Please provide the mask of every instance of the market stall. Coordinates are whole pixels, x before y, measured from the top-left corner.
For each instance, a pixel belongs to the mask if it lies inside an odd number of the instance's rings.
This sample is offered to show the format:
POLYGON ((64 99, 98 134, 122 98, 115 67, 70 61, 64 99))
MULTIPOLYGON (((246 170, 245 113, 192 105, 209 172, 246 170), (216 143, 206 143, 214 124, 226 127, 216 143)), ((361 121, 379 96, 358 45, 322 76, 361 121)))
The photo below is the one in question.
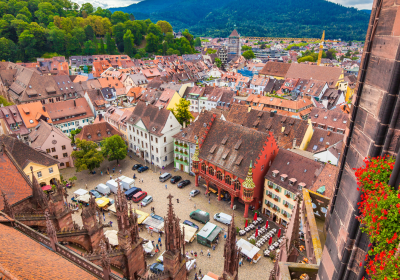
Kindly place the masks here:
POLYGON ((114 246, 118 246, 119 243, 118 242, 117 230, 106 230, 108 231, 104 232, 104 235, 108 238, 110 245, 114 246))
POLYGON ((152 250, 154 250, 154 246, 153 246, 151 241, 149 241, 149 242, 142 245, 146 254, 146 256, 147 256, 151 257, 155 255, 155 252, 152 250))
POLYGON ((97 205, 99 208, 104 208, 102 209, 107 210, 108 207, 107 207, 110 202, 110 200, 109 199, 105 197, 100 197, 102 198, 98 198, 94 201, 96 201, 97 205))
POLYGON ((87 192, 89 191, 87 191, 83 189, 79 189, 77 190, 73 193, 77 196, 81 196, 89 193, 87 192))
POLYGON ((196 235, 196 233, 197 229, 191 226, 185 225, 181 223, 180 224, 181 230, 183 233, 183 228, 185 228, 185 242, 187 242, 188 243, 193 241, 196 235))
POLYGON ((78 196, 76 199, 77 201, 82 202, 89 203, 90 197, 90 195, 88 194, 83 194, 85 195, 78 196))
POLYGON ((151 230, 156 231, 154 232, 159 232, 164 230, 164 221, 154 218, 150 216, 149 216, 141 223, 151 230))
POLYGON ((201 229, 197 235, 197 242, 201 244, 206 246, 211 247, 215 240, 222 230, 223 229, 219 227, 212 223, 208 222, 207 222, 203 228, 201 229))
MULTIPOLYGON (((138 220, 137 220, 139 225, 142 224, 145 219, 151 215, 147 213, 139 210, 136 210, 136 212, 138 220)), ((116 214, 116 211, 115 204, 112 204, 112 205, 108 207, 109 212, 110 211, 114 214, 116 214)))
POLYGON ((254 261, 252 262, 257 262, 260 257, 262 257, 257 253, 261 250, 260 249, 249 242, 243 239, 241 239, 237 241, 236 245, 241 249, 241 253, 248 258, 248 259, 254 261))

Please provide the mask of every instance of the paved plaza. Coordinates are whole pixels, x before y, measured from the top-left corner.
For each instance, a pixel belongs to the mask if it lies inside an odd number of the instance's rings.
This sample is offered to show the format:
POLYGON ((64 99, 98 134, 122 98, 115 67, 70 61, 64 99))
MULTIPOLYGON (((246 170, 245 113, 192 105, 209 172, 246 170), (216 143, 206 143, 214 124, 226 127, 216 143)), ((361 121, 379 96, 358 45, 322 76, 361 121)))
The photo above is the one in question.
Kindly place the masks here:
MULTIPOLYGON (((171 184, 169 180, 163 183, 159 182, 159 178, 160 172, 149 170, 140 174, 136 171, 132 171, 132 166, 137 163, 142 163, 128 157, 124 160, 120 161, 120 167, 117 166, 116 161, 112 162, 104 161, 101 168, 95 170, 97 174, 91 174, 87 171, 76 173, 74 168, 69 168, 60 170, 65 180, 74 176, 78 177, 74 187, 68 190, 70 200, 74 191, 80 188, 85 189, 86 183, 89 191, 93 189, 99 184, 107 182, 111 177, 107 174, 107 167, 109 167, 114 179, 120 176, 119 170, 121 174, 131 178, 136 174, 135 185, 152 196, 154 201, 147 206, 141 209, 137 204, 133 204, 134 208, 149 213, 151 207, 155 207, 155 213, 163 217, 166 216, 168 203, 167 197, 170 193, 173 197, 173 201, 175 213, 182 221, 186 219, 196 223, 201 229, 203 225, 197 221, 191 220, 189 216, 190 212, 196 209, 200 209, 210 213, 210 222, 214 223, 222 228, 226 230, 227 226, 216 221, 212 218, 215 213, 219 212, 223 212, 231 215, 233 211, 230 208, 230 203, 223 201, 218 201, 216 194, 211 194, 210 204, 207 197, 204 196, 205 188, 199 187, 201 193, 192 199, 189 199, 189 192, 196 188, 194 182, 194 177, 180 171, 175 171, 172 166, 163 171, 171 172, 172 176, 179 175, 184 179, 189 179, 192 184, 182 189, 177 188, 176 184, 171 184), (115 167, 115 174, 111 171, 115 167), (142 179, 144 183, 139 183, 142 179)), ((219 244, 214 251, 210 248, 197 243, 196 239, 191 244, 186 244, 186 251, 192 252, 197 252, 197 272, 200 267, 202 274, 205 274, 210 271, 219 275, 222 275, 224 259, 223 255, 224 239, 222 234, 219 244), (207 250, 210 250, 211 258, 207 258, 207 250), (198 256, 202 249, 205 256, 198 256)), ((247 262, 239 268, 239 279, 267 279, 273 266, 272 260, 263 256, 256 264, 247 262)), ((245 219, 243 218, 244 208, 241 204, 235 211, 235 225, 241 228, 244 227, 245 219)), ((112 229, 118 230, 117 225, 117 219, 115 215, 111 213, 105 215, 105 222, 113 221, 112 229)), ((158 239, 158 234, 154 233, 152 237, 148 234, 147 230, 142 230, 139 235, 145 239, 154 240, 156 244, 158 239)), ((81 210, 73 214, 74 221, 81 225, 81 210)), ((147 258, 147 264, 149 265, 155 262, 160 253, 151 258, 147 258)), ((194 270, 189 273, 189 279, 194 279, 194 270)), ((163 235, 161 253, 165 249, 163 235)), ((264 245, 260 251, 261 255, 267 245, 264 245)), ((253 213, 249 211, 249 218, 252 218, 253 213)), ((109 196, 115 198, 114 193, 109 196)), ((105 228, 106 231, 111 228, 105 228)))

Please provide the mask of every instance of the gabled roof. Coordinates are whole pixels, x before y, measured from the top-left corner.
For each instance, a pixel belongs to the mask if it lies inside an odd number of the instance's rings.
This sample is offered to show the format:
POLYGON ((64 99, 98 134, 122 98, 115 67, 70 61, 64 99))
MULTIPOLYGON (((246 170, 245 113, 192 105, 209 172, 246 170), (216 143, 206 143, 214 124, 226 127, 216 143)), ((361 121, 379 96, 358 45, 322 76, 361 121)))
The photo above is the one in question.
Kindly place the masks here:
POLYGON ((340 79, 339 78, 343 71, 344 70, 338 67, 320 66, 315 65, 303 64, 291 63, 290 67, 285 76, 285 78, 295 78, 310 79, 323 81, 327 82, 329 87, 336 86, 336 82, 340 79))
POLYGON ((51 132, 53 131, 63 138, 70 141, 69 137, 66 136, 61 130, 54 126, 49 124, 45 121, 41 120, 36 127, 32 131, 29 135, 30 142, 31 142, 30 146, 33 148, 40 148, 48 138, 51 132))
POLYGON ((88 141, 99 142, 103 140, 114 135, 118 135, 122 136, 122 133, 120 132, 107 122, 101 122, 99 123, 87 125, 82 128, 81 132, 76 135, 74 138, 88 141))
POLYGON ((17 139, 17 138, 5 135, 0 135, 0 143, 5 145, 7 149, 15 160, 18 165, 23 169, 31 162, 33 162, 45 166, 51 166, 59 163, 59 161, 48 155, 38 151, 17 139))
POLYGON ((265 65, 259 72, 260 75, 273 76, 281 77, 285 77, 288 71, 292 64, 287 63, 283 63, 279 62, 268 61, 265 65))
POLYGON ((264 147, 266 150, 270 147, 267 142, 274 141, 273 137, 268 133, 264 133, 229 122, 218 119, 215 119, 201 147, 199 157, 209 162, 218 166, 223 166, 224 169, 234 174, 243 179, 245 179, 251 162, 257 165, 257 158, 264 147), (240 147, 236 148, 239 141, 241 141, 240 147))
POLYGON ((322 151, 320 150, 325 150, 331 146, 341 141, 343 141, 345 135, 343 134, 333 132, 315 127, 314 130, 312 137, 310 141, 306 150, 310 152, 315 153, 322 151))
POLYGON ((150 104, 146 105, 146 102, 139 101, 130 117, 128 118, 127 123, 134 125, 140 121, 142 121, 145 126, 149 132, 149 133, 160 136, 164 134, 161 133, 165 125, 168 120, 169 115, 172 114, 169 110, 163 108, 159 108, 155 106, 150 104))
POLYGON ((37 126, 40 120, 47 120, 47 122, 52 123, 52 121, 48 113, 45 109, 45 107, 41 102, 37 101, 38 102, 26 103, 17 106, 21 116, 27 128, 31 128, 37 126))
POLYGON ((68 121, 72 121, 84 118, 89 118, 94 116, 85 98, 77 98, 77 99, 58 102, 56 103, 49 103, 45 104, 46 110, 52 119, 54 124, 62 123, 68 121), (69 117, 68 119, 62 119, 57 121, 56 119, 60 118, 64 118, 69 117), (78 116, 83 113, 85 115, 78 116))
POLYGON ((239 37, 240 36, 235 28, 230 35, 229 37, 239 37))
MULTIPOLYGON (((209 123, 210 123, 213 116, 212 112, 206 110, 200 113, 197 119, 188 126, 173 136, 173 138, 179 140, 191 143, 195 144, 196 140, 196 136, 198 138, 202 136, 206 130, 208 122, 209 123)), ((217 114, 215 117, 218 118, 217 114)))
POLYGON ((312 123, 316 123, 317 124, 326 125, 325 130, 328 126, 334 128, 345 130, 349 121, 349 115, 343 112, 340 108, 336 108, 332 110, 330 110, 319 108, 313 108, 311 112, 309 117, 310 117, 312 123))

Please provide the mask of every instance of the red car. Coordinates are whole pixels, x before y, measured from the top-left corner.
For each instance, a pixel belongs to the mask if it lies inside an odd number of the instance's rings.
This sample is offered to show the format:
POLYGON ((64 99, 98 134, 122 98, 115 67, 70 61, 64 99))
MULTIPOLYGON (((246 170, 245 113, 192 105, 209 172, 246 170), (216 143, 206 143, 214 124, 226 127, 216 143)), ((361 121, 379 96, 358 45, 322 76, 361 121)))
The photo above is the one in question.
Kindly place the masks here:
POLYGON ((137 193, 132 197, 132 201, 134 202, 138 202, 142 200, 147 196, 147 192, 146 192, 141 191, 137 193))

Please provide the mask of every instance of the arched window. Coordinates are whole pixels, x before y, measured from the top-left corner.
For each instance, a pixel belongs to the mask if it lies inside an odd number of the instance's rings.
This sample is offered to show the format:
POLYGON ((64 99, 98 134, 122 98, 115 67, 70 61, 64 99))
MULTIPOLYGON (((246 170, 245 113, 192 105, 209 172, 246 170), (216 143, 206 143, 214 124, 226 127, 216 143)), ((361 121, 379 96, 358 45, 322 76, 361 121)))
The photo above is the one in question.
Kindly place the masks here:
POLYGON ((209 174, 213 176, 215 175, 215 172, 212 166, 211 165, 208 169, 209 174))
POLYGON ((206 164, 203 162, 201 165, 201 169, 205 174, 206 172, 206 168, 207 170, 206 164))
POLYGON ((234 182, 234 189, 236 190, 240 190, 241 188, 241 184, 238 180, 234 182))
POLYGON ((220 180, 222 181, 222 175, 221 171, 217 171, 216 177, 220 180))
POLYGON ((226 175, 225 178, 225 183, 229 185, 231 185, 231 177, 228 175, 226 175))

